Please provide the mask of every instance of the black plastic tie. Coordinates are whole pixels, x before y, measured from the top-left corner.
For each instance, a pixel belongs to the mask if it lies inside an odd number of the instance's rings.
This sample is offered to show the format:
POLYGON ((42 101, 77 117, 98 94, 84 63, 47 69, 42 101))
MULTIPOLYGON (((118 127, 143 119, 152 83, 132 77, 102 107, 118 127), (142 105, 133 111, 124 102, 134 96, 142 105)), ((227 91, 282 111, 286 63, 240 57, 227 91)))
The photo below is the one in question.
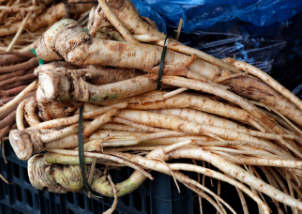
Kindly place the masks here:
POLYGON ((85 192, 92 193, 91 187, 90 186, 87 180, 85 170, 84 153, 84 137, 82 133, 82 125, 83 109, 83 105, 80 109, 79 116, 78 137, 78 151, 80 166, 82 176, 83 184, 83 185, 85 192))
POLYGON ((157 89, 157 90, 161 90, 161 81, 163 73, 164 62, 166 54, 167 48, 169 41, 170 36, 168 34, 165 40, 161 56, 160 64, 158 74, 157 89))

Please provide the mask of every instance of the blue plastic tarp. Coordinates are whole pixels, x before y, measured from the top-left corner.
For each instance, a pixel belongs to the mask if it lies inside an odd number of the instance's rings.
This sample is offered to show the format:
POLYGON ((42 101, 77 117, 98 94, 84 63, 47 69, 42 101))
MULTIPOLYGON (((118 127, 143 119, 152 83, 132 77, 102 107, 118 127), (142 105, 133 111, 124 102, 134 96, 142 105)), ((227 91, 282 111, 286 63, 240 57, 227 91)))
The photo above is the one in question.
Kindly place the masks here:
POLYGON ((180 37, 180 41, 189 46, 203 51, 219 58, 232 57, 249 63, 267 72, 286 87, 290 89, 302 99, 302 74, 301 70, 302 64, 302 0, 262 0, 258 1, 252 0, 143 0, 132 0, 138 9, 141 15, 148 17, 155 21, 159 30, 162 32, 172 34, 172 31, 176 29, 180 18, 184 20, 180 37))
POLYGON ((133 0, 142 16, 146 16, 155 20, 161 31, 165 32, 165 23, 169 26, 176 27, 181 17, 184 21, 183 28, 184 32, 190 32, 195 29, 203 29, 208 28, 219 22, 227 22, 235 18, 247 22, 251 23, 257 26, 268 26, 273 24, 282 22, 292 17, 302 11, 302 0, 262 0, 258 1, 252 0, 144 0, 146 1, 138 0, 133 0))

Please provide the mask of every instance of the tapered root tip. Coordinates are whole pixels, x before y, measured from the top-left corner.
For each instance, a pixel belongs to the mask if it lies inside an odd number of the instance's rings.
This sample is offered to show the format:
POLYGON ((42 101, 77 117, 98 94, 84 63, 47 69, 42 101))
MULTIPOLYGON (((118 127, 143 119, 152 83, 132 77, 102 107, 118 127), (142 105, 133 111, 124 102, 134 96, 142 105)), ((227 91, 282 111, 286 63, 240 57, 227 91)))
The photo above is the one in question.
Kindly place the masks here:
POLYGON ((22 160, 28 160, 31 156, 33 153, 33 146, 30 139, 28 135, 24 134, 23 133, 22 131, 18 130, 14 130, 10 132, 9 136, 9 140, 12 147, 18 158, 22 160))

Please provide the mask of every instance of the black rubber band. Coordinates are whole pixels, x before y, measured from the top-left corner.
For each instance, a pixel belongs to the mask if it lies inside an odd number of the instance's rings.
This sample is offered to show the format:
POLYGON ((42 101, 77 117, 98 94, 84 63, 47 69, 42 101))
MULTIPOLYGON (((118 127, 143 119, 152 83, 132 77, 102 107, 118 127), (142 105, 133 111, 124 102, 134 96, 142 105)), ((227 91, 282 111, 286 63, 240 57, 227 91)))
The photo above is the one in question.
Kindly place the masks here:
POLYGON ((83 182, 83 186, 85 191, 88 192, 92 193, 92 191, 90 186, 87 180, 85 170, 84 153, 84 138, 82 132, 82 121, 83 109, 83 105, 80 109, 79 116, 78 137, 78 151, 80 166, 83 182))
POLYGON ((157 90, 161 90, 161 82, 163 71, 164 62, 167 49, 167 48, 169 41, 169 37, 170 37, 168 34, 165 40, 161 56, 160 64, 158 74, 157 89, 157 90))

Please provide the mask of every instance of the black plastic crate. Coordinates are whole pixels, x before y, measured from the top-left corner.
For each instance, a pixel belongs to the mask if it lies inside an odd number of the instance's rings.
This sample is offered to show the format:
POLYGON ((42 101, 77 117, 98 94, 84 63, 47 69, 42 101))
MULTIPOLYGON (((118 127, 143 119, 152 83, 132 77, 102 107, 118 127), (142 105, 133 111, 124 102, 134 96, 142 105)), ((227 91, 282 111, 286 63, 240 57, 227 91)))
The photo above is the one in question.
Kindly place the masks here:
MULTIPOLYGON (((0 148, 0 174, 12 184, 7 184, 0 178, 0 214, 96 214, 100 214, 110 208, 114 198, 104 197, 100 199, 90 199, 83 193, 74 193, 58 194, 37 190, 30 183, 27 172, 27 162, 18 159, 7 141, 5 147, 5 154, 8 162, 6 165, 0 148)), ((172 177, 156 172, 152 172, 154 180, 147 180, 134 192, 125 196, 118 198, 118 204, 114 214, 182 214, 186 213, 191 214, 199 214, 199 205, 197 195, 187 188, 178 182, 181 191, 179 194, 172 177)), ((221 198, 227 202, 238 214, 243 214, 241 203, 235 188, 227 183, 221 182, 221 198)), ((113 170, 109 170, 115 184, 128 178, 134 171, 128 167, 124 167, 121 171, 113 170)), ((246 195, 245 196, 250 212, 254 214, 258 213, 258 205, 246 195)), ((216 209, 205 200, 203 200, 203 209, 205 214, 216 214, 216 209)), ((217 180, 206 177, 206 187, 215 192, 217 191, 217 180)), ((273 214, 278 213, 276 207, 268 197, 264 196, 269 204, 273 214)), ((182 172, 195 180, 197 180, 197 173, 182 172)), ((190 160, 177 160, 168 162, 179 162, 192 163, 190 160)), ((288 208, 288 214, 293 213, 288 208)), ((227 213, 232 213, 228 209, 227 213)), ((199 166, 202 163, 197 162, 199 166)), ((262 176, 266 183, 266 179, 262 176)))
MULTIPOLYGON (((8 162, 6 165, 0 150, 0 172, 11 184, 7 184, 1 180, 0 183, 0 213, 3 214, 68 214, 84 214, 101 213, 108 209, 112 204, 114 198, 104 197, 100 199, 91 199, 82 193, 78 193, 56 194, 37 190, 30 184, 27 172, 27 162, 18 159, 8 143, 6 141, 5 150, 5 154, 8 162)), ((148 180, 135 191, 128 195, 119 198, 117 208, 114 214, 145 214, 164 213, 168 214, 173 213, 194 213, 194 208, 193 193, 185 187, 180 184, 181 193, 179 194, 171 177, 158 173, 152 173, 155 178, 154 181, 148 180)), ((133 170, 129 168, 124 168, 120 171, 114 170, 109 170, 115 184, 125 179, 131 175, 133 170)))

